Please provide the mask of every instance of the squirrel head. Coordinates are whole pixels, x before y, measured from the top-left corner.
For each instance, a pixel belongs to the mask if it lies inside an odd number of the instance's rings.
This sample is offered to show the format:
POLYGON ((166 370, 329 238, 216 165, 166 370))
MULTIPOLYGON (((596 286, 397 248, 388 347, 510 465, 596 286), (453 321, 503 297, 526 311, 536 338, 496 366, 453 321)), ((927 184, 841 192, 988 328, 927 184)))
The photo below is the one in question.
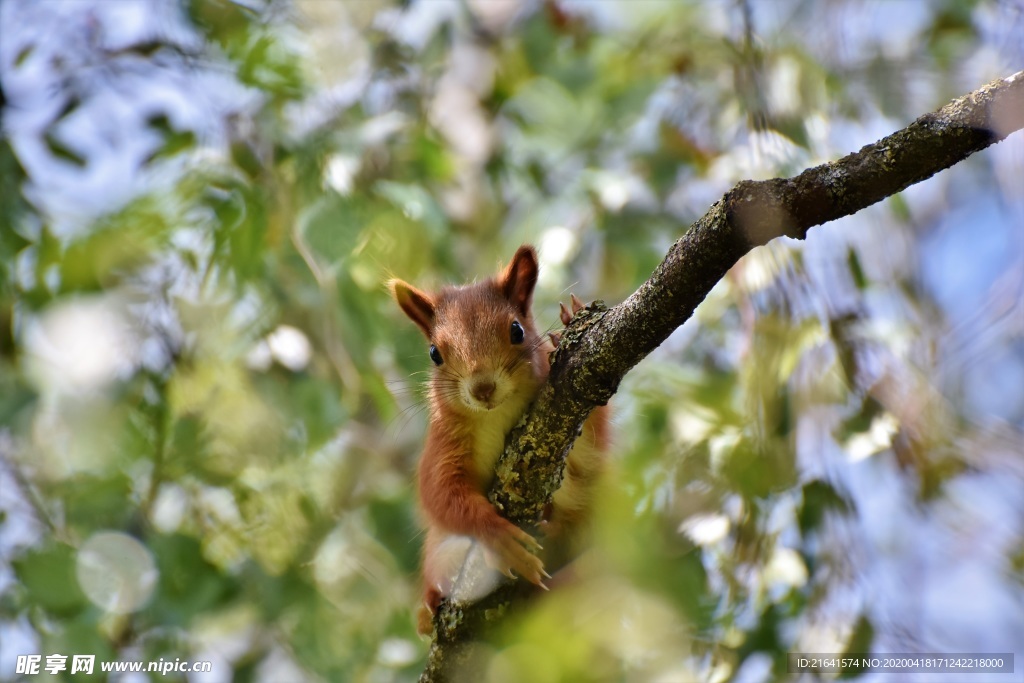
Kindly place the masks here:
POLYGON ((520 406, 532 399, 543 378, 542 342, 536 330, 531 312, 532 298, 538 275, 537 253, 532 246, 524 245, 518 249, 508 265, 494 277, 482 282, 456 287, 446 287, 435 293, 425 292, 398 279, 390 281, 389 286, 398 304, 429 340, 428 355, 435 369, 432 381, 432 399, 462 413, 483 413, 511 405, 520 406))

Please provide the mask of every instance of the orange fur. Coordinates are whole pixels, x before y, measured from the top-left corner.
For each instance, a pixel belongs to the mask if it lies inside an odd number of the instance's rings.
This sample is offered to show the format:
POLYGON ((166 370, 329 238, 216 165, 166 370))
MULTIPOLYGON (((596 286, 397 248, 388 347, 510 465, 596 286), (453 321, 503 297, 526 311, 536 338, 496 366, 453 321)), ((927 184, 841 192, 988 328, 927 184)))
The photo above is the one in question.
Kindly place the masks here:
MULTIPOLYGON (((418 471, 418 493, 427 531, 423 554, 424 606, 417 623, 421 633, 430 633, 431 617, 442 597, 449 594, 459 555, 450 552, 452 539, 467 537, 483 544, 489 565, 509 576, 515 574, 540 586, 546 575, 536 539, 501 516, 485 496, 506 436, 535 397, 550 371, 548 356, 553 347, 538 335, 531 313, 532 296, 538 273, 536 253, 532 247, 522 246, 498 276, 478 283, 427 293, 396 279, 389 284, 402 310, 420 327, 443 362, 434 369, 429 392, 430 418, 426 440, 418 471), (514 337, 516 324, 521 326, 522 341, 516 343, 514 337)), ((595 482, 601 476, 608 435, 606 407, 594 410, 569 456, 563 485, 556 494, 545 527, 546 537, 567 548, 584 533, 595 482)), ((563 558, 569 551, 547 556, 563 558)))

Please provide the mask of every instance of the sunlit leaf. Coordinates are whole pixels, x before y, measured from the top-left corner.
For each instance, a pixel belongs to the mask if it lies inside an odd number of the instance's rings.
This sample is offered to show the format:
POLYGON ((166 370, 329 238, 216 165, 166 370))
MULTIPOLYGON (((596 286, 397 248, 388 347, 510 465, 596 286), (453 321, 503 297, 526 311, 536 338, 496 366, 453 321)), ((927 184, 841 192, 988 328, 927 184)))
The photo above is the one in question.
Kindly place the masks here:
POLYGON ((189 14, 194 22, 205 30, 212 39, 218 42, 223 46, 228 47, 239 41, 254 17, 254 13, 243 3, 230 0, 190 0, 188 7, 189 14))
POLYGON ((276 96, 291 99, 301 95, 304 87, 301 71, 295 56, 288 51, 279 39, 270 34, 263 33, 254 35, 245 47, 240 66, 239 73, 240 80, 244 83, 261 89, 276 96))

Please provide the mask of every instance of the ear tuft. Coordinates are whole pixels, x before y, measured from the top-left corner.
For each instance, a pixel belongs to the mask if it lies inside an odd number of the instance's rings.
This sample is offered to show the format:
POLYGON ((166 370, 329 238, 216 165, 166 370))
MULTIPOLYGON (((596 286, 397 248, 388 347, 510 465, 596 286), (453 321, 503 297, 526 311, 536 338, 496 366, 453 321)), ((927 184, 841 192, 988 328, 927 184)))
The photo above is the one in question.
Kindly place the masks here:
POLYGON ((435 302, 432 296, 418 289, 399 279, 393 279, 388 282, 388 288, 403 311, 412 321, 418 325, 428 339, 431 337, 435 319, 435 302))
POLYGON ((508 265, 497 278, 498 285, 505 297, 525 316, 530 315, 530 309, 532 301, 532 295, 537 281, 539 269, 536 251, 531 245, 523 245, 516 252, 508 265))

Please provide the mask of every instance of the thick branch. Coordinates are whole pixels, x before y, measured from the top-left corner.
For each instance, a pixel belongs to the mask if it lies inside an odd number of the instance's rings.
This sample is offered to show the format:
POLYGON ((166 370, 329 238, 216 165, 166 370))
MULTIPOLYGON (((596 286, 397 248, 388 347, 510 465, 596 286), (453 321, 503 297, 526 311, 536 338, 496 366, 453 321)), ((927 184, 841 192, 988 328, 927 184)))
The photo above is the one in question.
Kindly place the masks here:
MULTIPOLYGON (((792 178, 739 182, 678 240, 649 279, 625 301, 610 309, 594 305, 575 317, 556 352, 548 384, 510 438, 499 462, 491 499, 513 522, 535 524, 546 502, 561 482, 564 456, 591 409, 610 400, 623 376, 685 322, 719 279, 749 250, 781 235, 802 239, 811 227, 855 213, 962 160, 1024 127, 1024 71, 991 83, 920 118, 904 128, 837 161, 811 168, 792 178)), ((512 605, 524 589, 520 582, 502 587, 482 601, 470 606, 446 604, 439 615, 437 634, 421 681, 447 680, 447 673, 459 670, 473 655, 466 646, 512 605)))

